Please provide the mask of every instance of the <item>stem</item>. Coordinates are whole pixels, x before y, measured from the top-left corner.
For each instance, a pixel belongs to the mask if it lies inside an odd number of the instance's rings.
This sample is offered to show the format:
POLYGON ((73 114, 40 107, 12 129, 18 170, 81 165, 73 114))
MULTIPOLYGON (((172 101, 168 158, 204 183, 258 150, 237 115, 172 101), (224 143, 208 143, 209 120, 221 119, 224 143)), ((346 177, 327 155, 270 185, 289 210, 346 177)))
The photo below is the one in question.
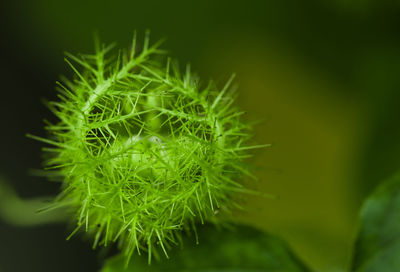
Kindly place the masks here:
POLYGON ((53 209, 43 213, 37 212, 44 207, 52 198, 48 197, 41 197, 30 199, 21 199, 14 190, 3 178, 0 178, 0 218, 7 223, 11 225, 22 226, 33 226, 67 221, 68 215, 65 211, 58 209, 53 209))

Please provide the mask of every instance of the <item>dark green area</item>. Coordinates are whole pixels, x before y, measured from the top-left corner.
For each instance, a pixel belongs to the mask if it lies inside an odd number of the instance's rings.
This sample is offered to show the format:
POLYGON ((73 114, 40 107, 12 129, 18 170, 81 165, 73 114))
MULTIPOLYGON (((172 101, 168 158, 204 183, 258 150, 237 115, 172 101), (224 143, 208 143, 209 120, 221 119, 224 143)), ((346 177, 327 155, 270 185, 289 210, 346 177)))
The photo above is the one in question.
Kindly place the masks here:
POLYGON ((356 242, 352 267, 352 271, 365 272, 385 272, 400 271, 400 179, 400 175, 397 175, 382 184, 367 200, 364 204, 361 211, 361 228, 356 242))
POLYGON ((135 255, 126 269, 124 256, 115 256, 105 262, 102 272, 142 272, 146 271, 153 272, 160 271, 183 272, 215 272, 219 271, 230 272, 271 272, 275 271, 288 272, 304 272, 309 271, 293 254, 285 242, 276 237, 247 226, 234 226, 232 230, 224 229, 217 229, 213 226, 208 225, 199 227, 199 244, 195 245, 195 237, 184 237, 182 248, 175 248, 171 252, 169 261, 163 257, 162 262, 154 262, 149 266, 144 256, 135 255))

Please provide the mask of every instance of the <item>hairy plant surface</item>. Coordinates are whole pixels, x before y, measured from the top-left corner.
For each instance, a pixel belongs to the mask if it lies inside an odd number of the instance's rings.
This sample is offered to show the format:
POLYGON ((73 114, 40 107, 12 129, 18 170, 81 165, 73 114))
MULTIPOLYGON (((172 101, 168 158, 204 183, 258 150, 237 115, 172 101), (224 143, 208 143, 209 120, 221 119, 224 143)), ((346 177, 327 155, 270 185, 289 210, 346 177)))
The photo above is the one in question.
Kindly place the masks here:
POLYGON ((212 82, 202 88, 189 69, 182 75, 159 48, 159 44, 149 46, 148 34, 140 52, 136 54, 136 37, 129 51, 121 51, 114 58, 110 52, 113 46, 101 46, 97 41, 95 54, 75 56, 68 54, 68 59, 77 63, 81 68, 77 68, 66 60, 77 76, 74 80, 59 83, 59 101, 48 103, 49 108, 59 118, 57 123, 48 123, 46 127, 50 134, 50 138, 32 137, 51 145, 44 150, 52 155, 46 163, 48 168, 62 177, 62 191, 52 206, 68 206, 73 210, 76 227, 72 234, 82 229, 91 234, 94 240, 94 247, 117 241, 128 261, 134 251, 148 250, 149 261, 159 248, 166 254, 170 246, 179 242, 182 229, 193 230, 196 223, 218 219, 218 210, 228 210, 237 205, 232 198, 233 193, 246 191, 238 180, 241 175, 251 175, 241 161, 248 156, 248 150, 260 146, 248 146, 249 127, 240 121, 241 112, 232 106, 234 99, 231 84, 233 76, 222 89, 218 90, 212 82))

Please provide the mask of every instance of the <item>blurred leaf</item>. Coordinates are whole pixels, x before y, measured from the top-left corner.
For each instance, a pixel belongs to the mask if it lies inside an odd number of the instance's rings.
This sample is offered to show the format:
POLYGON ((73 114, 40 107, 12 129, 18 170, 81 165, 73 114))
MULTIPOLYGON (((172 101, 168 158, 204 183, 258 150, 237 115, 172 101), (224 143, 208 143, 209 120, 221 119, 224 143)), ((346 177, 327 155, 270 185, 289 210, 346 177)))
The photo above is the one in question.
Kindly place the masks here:
MULTIPOLYGON (((366 198, 380 182, 390 178, 393 174, 397 172, 400 164, 400 140, 400 129, 397 118, 400 114, 400 108, 399 104, 400 98, 400 93, 397 86, 400 86, 400 81, 396 83, 395 82, 389 83, 382 75, 381 79, 376 78, 375 82, 385 82, 385 86, 374 85, 374 89, 378 91, 375 96, 371 95, 368 116, 369 132, 365 134, 366 145, 365 148, 359 155, 361 159, 361 165, 359 183, 357 190, 359 194, 357 197, 360 202, 366 198)), ((397 68, 393 67, 392 71, 397 71, 397 68)), ((364 78, 372 76, 364 75, 364 78)), ((399 81, 400 77, 397 76, 399 81)), ((372 85, 373 83, 367 83, 372 85)))
POLYGON ((385 182, 369 197, 363 206, 361 212, 361 228, 356 242, 352 267, 352 271, 377 271, 381 272, 390 271, 400 271, 400 175, 397 175, 385 182))
POLYGON ((28 199, 20 198, 7 180, 0 175, 0 222, 4 222, 10 225, 19 226, 26 226, 24 227, 41 225, 53 223, 66 222, 68 218, 68 215, 65 210, 61 208, 49 210, 41 213, 38 211, 46 207, 54 197, 39 197, 28 199))
POLYGON ((134 256, 127 269, 124 268, 124 259, 120 254, 107 260, 101 272, 117 272, 121 271, 132 272, 155 271, 194 272, 214 272, 218 271, 231 272, 258 272, 279 271, 292 272, 309 271, 292 253, 288 248, 285 242, 280 239, 250 227, 244 226, 236 226, 233 231, 229 230, 218 230, 212 226, 202 226, 199 232, 199 244, 196 245, 193 237, 185 237, 183 240, 183 248, 176 248, 170 251, 170 258, 148 265, 146 256, 134 256))

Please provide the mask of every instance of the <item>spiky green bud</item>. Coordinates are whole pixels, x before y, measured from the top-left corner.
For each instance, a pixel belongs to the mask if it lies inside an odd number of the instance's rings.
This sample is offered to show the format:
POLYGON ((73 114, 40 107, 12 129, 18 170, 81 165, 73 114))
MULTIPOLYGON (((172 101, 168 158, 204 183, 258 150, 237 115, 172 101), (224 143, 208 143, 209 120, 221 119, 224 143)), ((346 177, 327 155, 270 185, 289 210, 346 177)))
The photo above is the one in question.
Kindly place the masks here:
POLYGON ((231 84, 233 76, 221 91, 212 83, 202 88, 188 68, 183 76, 168 60, 162 61, 163 52, 155 45, 150 47, 146 37, 141 53, 135 55, 136 38, 130 51, 122 52, 116 57, 106 57, 112 47, 100 47, 97 42, 95 55, 67 56, 83 68, 78 70, 67 60, 76 75, 75 80, 59 83, 59 102, 48 102, 50 110, 58 117, 59 121, 46 127, 50 134, 48 139, 33 137, 51 145, 46 151, 53 155, 47 162, 47 168, 54 168, 62 177, 62 191, 53 205, 66 205, 74 211, 75 232, 82 229, 94 236, 94 247, 116 241, 128 259, 135 250, 148 250, 150 259, 156 248, 161 248, 167 256, 167 248, 178 241, 181 229, 194 227, 195 223, 218 219, 216 214, 219 209, 230 209, 234 204, 232 193, 245 190, 239 182, 239 175, 248 173, 242 162, 251 146, 246 146, 248 126, 242 123, 239 118, 242 113, 232 106, 233 100, 231 84))

